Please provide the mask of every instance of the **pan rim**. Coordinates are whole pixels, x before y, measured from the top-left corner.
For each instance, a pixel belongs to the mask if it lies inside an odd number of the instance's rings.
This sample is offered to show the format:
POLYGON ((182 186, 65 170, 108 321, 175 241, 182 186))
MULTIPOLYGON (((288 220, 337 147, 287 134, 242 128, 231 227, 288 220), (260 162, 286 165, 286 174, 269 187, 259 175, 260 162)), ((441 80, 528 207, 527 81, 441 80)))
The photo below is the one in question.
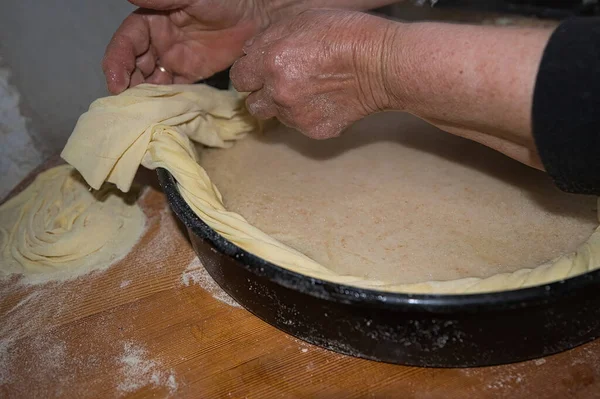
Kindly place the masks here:
POLYGON ((325 280, 311 277, 289 270, 258 257, 232 243, 214 230, 195 214, 179 193, 174 176, 164 168, 157 168, 159 182, 173 211, 187 229, 197 236, 209 242, 216 251, 233 259, 239 265, 255 275, 266 278, 275 283, 311 296, 322 297, 341 303, 380 308, 392 308, 408 312, 413 311, 438 313, 477 312, 483 309, 487 311, 503 311, 515 308, 535 307, 550 304, 579 293, 583 289, 592 289, 600 287, 600 269, 569 278, 542 285, 512 290, 484 293, 462 294, 427 294, 392 292, 340 284, 325 280))

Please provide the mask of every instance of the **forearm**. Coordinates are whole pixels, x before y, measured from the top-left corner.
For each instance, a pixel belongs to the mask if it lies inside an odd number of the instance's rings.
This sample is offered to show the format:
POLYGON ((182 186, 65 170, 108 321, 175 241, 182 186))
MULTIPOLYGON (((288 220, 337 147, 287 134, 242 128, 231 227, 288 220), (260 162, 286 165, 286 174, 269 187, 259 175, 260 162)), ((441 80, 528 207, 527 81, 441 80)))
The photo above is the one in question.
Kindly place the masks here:
POLYGON ((435 23, 418 23, 414 24, 397 24, 395 32, 387 47, 391 54, 385 66, 387 87, 391 108, 403 110, 414 114, 449 132, 480 142, 532 166, 541 167, 537 157, 531 127, 531 115, 534 86, 539 65, 545 46, 552 31, 548 29, 508 28, 458 25, 435 23))
POLYGON ((405 0, 261 0, 265 2, 265 7, 268 11, 271 19, 276 20, 297 14, 305 10, 315 8, 327 8, 353 10, 363 11, 377 8, 396 3, 401 3, 405 0))

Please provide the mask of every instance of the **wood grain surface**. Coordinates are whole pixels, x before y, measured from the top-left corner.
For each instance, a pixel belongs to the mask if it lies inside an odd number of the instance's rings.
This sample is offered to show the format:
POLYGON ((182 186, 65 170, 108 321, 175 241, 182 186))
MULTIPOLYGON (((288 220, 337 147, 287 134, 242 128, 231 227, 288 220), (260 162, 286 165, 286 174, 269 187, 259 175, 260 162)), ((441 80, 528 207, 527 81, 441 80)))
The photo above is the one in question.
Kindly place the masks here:
POLYGON ((104 272, 87 275, 72 281, 32 286, 21 285, 16 278, 0 282, 0 398, 109 398, 114 397, 239 398, 600 398, 600 340, 545 359, 503 366, 472 369, 424 369, 385 364, 344 356, 307 344, 272 327, 238 306, 220 290, 200 266, 184 233, 157 187, 154 173, 146 174, 145 178, 150 184, 140 202, 148 218, 146 233, 127 257, 104 272))

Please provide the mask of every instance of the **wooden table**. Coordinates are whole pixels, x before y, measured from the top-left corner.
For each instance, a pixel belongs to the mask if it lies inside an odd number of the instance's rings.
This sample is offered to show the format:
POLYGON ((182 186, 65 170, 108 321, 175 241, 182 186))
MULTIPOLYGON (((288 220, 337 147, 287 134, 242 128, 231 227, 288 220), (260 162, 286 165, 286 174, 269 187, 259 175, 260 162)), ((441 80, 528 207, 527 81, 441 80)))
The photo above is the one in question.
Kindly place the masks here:
POLYGON ((171 212, 152 174, 150 187, 141 202, 148 218, 147 231, 128 257, 104 272, 88 275, 73 281, 34 286, 19 285, 16 279, 0 282, 0 398, 58 397, 77 398, 104 397, 251 398, 495 398, 600 398, 600 340, 549 358, 504 366, 473 369, 425 369, 384 364, 341 355, 310 345, 275 329, 232 302, 201 268, 182 229, 171 212))

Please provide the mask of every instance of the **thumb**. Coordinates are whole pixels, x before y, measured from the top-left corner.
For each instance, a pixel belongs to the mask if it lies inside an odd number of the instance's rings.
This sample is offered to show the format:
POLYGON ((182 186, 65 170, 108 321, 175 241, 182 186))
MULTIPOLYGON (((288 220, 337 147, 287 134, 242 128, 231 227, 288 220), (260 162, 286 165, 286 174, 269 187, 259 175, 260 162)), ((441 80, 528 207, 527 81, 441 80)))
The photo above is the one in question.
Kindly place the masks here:
POLYGON ((132 4, 142 8, 154 10, 170 10, 183 8, 191 4, 193 0, 127 0, 132 4))

